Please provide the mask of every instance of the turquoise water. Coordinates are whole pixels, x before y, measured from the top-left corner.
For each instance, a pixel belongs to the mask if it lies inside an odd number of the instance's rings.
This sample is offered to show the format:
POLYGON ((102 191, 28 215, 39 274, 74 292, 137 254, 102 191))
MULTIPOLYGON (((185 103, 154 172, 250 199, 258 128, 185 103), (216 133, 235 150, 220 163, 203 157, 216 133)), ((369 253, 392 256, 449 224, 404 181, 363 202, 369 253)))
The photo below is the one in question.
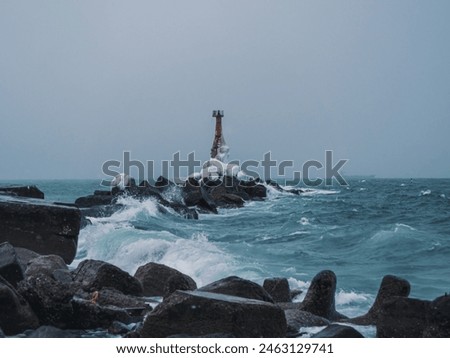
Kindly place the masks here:
MULTIPOLYGON (((174 213, 159 213, 153 200, 141 202, 128 198, 122 200, 126 207, 109 218, 92 219, 93 224, 82 230, 79 239, 79 251, 74 266, 87 257, 109 261, 133 274, 138 267, 150 261, 164 263, 192 276, 199 286, 230 275, 237 275, 261 283, 267 277, 282 276, 288 278, 292 288, 307 288, 312 277, 321 270, 332 269, 338 277, 336 302, 338 310, 352 317, 364 313, 371 305, 383 276, 387 274, 397 275, 411 281, 411 297, 431 299, 450 291, 450 278, 448 265, 450 254, 450 179, 349 179, 349 186, 316 189, 305 195, 298 196, 270 191, 267 201, 248 203, 244 208, 221 210, 219 215, 200 215, 199 221, 183 219, 174 213)), ((47 201, 73 202, 77 197, 90 194, 98 187, 99 181, 32 181, 46 193, 47 201)), ((21 180, 20 184, 31 184, 21 180)))

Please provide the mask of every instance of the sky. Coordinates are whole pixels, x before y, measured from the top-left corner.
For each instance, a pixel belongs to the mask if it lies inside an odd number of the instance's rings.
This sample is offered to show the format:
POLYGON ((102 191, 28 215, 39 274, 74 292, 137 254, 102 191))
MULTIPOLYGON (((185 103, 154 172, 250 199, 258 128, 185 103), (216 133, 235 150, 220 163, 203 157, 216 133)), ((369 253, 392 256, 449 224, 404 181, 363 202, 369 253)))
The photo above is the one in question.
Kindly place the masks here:
POLYGON ((123 161, 123 151, 129 151, 132 160, 155 161, 156 173, 162 160, 170 160, 177 151, 183 159, 192 151, 201 162, 208 159, 214 132, 213 109, 224 110, 224 134, 230 149, 230 159, 261 161, 269 150, 274 161, 292 160, 296 170, 309 160, 324 161, 326 150, 333 150, 333 160, 349 159, 342 170, 345 175, 375 175, 379 177, 450 177, 450 5, 450 1, 381 0, 349 1, 291 0, 117 1, 89 0, 69 1, 0 0, 0 179, 69 179, 102 178, 102 164, 109 160, 123 161))

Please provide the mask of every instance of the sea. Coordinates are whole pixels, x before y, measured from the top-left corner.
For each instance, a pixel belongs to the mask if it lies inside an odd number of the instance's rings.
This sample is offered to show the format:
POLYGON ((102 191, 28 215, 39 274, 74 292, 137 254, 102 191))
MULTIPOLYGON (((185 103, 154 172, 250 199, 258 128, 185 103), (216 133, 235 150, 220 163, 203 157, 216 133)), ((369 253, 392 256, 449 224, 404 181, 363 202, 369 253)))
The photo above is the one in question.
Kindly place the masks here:
MULTIPOLYGON (((307 188, 304 194, 298 195, 279 192, 269 186, 267 200, 249 202, 241 209, 220 209, 218 214, 200 214, 199 220, 185 219, 174 212, 161 213, 152 199, 141 201, 130 198, 122 198, 123 209, 106 218, 90 218, 92 224, 82 229, 79 236, 77 258, 71 265, 74 269, 84 258, 108 261, 133 275, 139 266, 152 262, 165 264, 191 276, 199 287, 228 276, 235 275, 262 284, 265 278, 284 277, 288 279, 291 289, 300 289, 304 293, 295 299, 302 301, 313 277, 322 270, 332 270, 337 275, 336 309, 351 318, 366 313, 374 301, 383 276, 390 274, 407 279, 411 285, 411 297, 431 300, 450 291, 450 179, 382 179, 369 177, 365 178, 346 178, 349 184, 307 188)), ((30 181, 1 182, 4 184, 35 184, 46 194, 46 200, 73 203, 76 198, 90 194, 100 186, 100 180, 36 180, 30 181)), ((364 335, 370 337, 375 335, 375 327, 358 327, 364 335)), ((313 328, 305 334, 315 333, 313 328)))

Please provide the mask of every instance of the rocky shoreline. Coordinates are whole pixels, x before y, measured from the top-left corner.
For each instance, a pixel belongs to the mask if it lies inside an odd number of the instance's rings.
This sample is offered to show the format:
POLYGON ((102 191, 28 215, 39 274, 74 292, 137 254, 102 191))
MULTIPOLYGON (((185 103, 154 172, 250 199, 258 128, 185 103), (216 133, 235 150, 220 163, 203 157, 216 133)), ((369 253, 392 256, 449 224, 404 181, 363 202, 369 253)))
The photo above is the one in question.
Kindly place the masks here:
MULTIPOLYGON (((432 301, 409 298, 410 284, 404 279, 389 275, 382 279, 377 296, 371 309, 364 316, 348 318, 335 310, 336 275, 330 270, 320 271, 313 279, 304 299, 299 303, 294 297, 300 292, 292 291, 286 278, 267 278, 262 285, 234 276, 225 278, 201 287, 190 277, 170 267, 152 262, 138 268, 134 276, 109 263, 96 260, 84 260, 75 268, 68 268, 75 257, 79 230, 90 222, 85 216, 107 216, 120 209, 119 198, 125 195, 141 200, 152 197, 162 212, 170 211, 189 219, 197 219, 199 213, 217 213, 217 208, 242 206, 247 200, 263 200, 267 195, 267 185, 256 181, 244 182, 225 177, 222 182, 210 182, 203 186, 191 178, 181 187, 161 177, 153 186, 144 181, 138 187, 132 180, 124 189, 114 188, 110 191, 98 191, 71 204, 49 203, 43 200, 44 194, 35 187, 0 187, 0 337, 79 337, 92 336, 99 332, 103 336, 136 337, 303 337, 306 327, 325 327, 313 336, 318 338, 363 337, 357 326, 376 326, 376 337, 450 337, 450 296, 444 295, 432 301)), ((283 190, 274 183, 267 183, 276 190, 283 190)))

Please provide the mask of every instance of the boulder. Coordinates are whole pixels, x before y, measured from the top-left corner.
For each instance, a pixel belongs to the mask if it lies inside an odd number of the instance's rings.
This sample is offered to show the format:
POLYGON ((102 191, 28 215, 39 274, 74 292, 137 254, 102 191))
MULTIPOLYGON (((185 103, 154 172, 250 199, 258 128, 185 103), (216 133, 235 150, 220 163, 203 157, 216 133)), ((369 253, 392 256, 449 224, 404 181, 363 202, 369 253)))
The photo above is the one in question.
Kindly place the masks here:
POLYGON ((348 318, 337 312, 335 308, 336 277, 333 271, 325 270, 318 273, 313 279, 305 297, 300 307, 301 310, 306 311, 318 316, 323 317, 331 321, 335 321, 348 318))
POLYGON ((361 316, 346 320, 344 321, 351 323, 359 325, 376 325, 380 312, 381 307, 385 302, 393 297, 397 296, 402 297, 408 297, 410 290, 410 285, 408 281, 404 279, 391 275, 387 275, 383 277, 377 296, 374 303, 370 309, 367 314, 361 316))
POLYGON ((22 268, 18 260, 16 252, 13 246, 7 242, 0 244, 0 276, 1 276, 15 287, 17 287, 17 283, 23 279, 24 277, 22 268))
POLYGON ((41 274, 53 277, 53 273, 57 270, 64 270, 68 272, 68 268, 66 264, 62 258, 58 256, 54 255, 46 255, 44 256, 40 256, 29 261, 25 274, 26 277, 35 276, 41 274))
POLYGON ((287 323, 288 332, 292 334, 297 334, 302 327, 326 326, 330 324, 330 321, 322 317, 316 316, 309 312, 298 310, 300 309, 288 309, 284 311, 287 323))
POLYGON ((0 327, 7 336, 16 335, 28 329, 33 329, 39 327, 39 321, 35 314, 28 303, 16 290, 12 285, 0 276, 0 327))
POLYGON ((332 324, 327 327, 321 331, 313 335, 312 338, 365 338, 362 334, 354 328, 349 326, 336 324, 332 324))
POLYGON ((13 186, 0 187, 0 195, 6 195, 29 198, 44 199, 44 193, 35 186, 21 186, 11 185, 13 186))
POLYGON ((437 298, 431 302, 429 309, 428 320, 428 327, 424 331, 423 337, 440 338, 450 338, 450 296, 446 295, 437 298))
POLYGON ((289 284, 287 278, 269 278, 264 280, 263 287, 271 296, 275 302, 291 302, 291 294, 289 284))
POLYGON ((15 198, 7 196, 0 196, 0 235, 0 243, 8 241, 13 247, 23 247, 44 255, 54 254, 62 257, 68 264, 72 262, 76 254, 78 236, 80 228, 81 214, 77 207, 64 204, 49 203, 37 199, 15 198))
POLYGON ((197 290, 205 292, 217 293, 234 296, 258 300, 267 302, 274 303, 273 299, 266 291, 263 287, 251 281, 247 280, 234 276, 229 276, 231 277, 224 278, 202 287, 197 290))
POLYGON ((382 338, 418 338, 422 337, 427 326, 427 315, 430 308, 431 302, 423 300, 401 297, 394 297, 384 302, 379 311, 376 327, 377 329, 377 337, 382 338))
POLYGON ((124 294, 116 289, 110 288, 103 288, 103 289, 89 293, 82 290, 77 291, 76 296, 80 298, 94 302, 101 306, 113 306, 121 308, 131 308, 135 309, 139 308, 143 311, 152 309, 146 303, 143 297, 138 297, 124 294))
POLYGON ((286 321, 283 310, 277 306, 267 302, 220 294, 198 291, 176 291, 150 313, 145 320, 139 335, 145 338, 152 337, 166 337, 181 334, 192 336, 203 336, 218 333, 232 334, 236 338, 269 337, 285 337, 287 329, 286 321))
POLYGON ((0 338, 5 338, 4 332, 3 332, 1 328, 0 329, 0 338))
POLYGON ((77 288, 73 283, 69 284, 63 283, 56 280, 51 276, 44 274, 38 274, 28 277, 19 283, 18 288, 19 293, 27 300, 39 319, 41 324, 55 326, 59 328, 69 328, 68 324, 71 320, 74 313, 71 303, 74 294, 77 288))
POLYGON ((175 291, 176 290, 194 290, 198 287, 193 279, 177 270, 169 267, 165 265, 152 262, 150 262, 138 268, 134 276, 138 280, 141 282, 143 289, 143 294, 146 296, 166 296, 175 291))
POLYGON ((80 208, 90 208, 95 206, 110 205, 115 203, 115 199, 111 194, 109 195, 100 195, 96 194, 78 198, 75 200, 75 204, 80 208))
POLYGON ((101 328, 108 329, 115 320, 126 324, 134 323, 134 319, 124 309, 112 306, 101 306, 90 301, 77 298, 74 298, 71 302, 73 310, 73 314, 68 324, 69 327, 75 329, 92 329, 101 328))
POLYGON ((142 295, 142 285, 138 280, 119 268, 111 264, 102 261, 94 260, 84 260, 79 264, 77 268, 73 273, 73 278, 75 282, 80 283, 83 290, 91 292, 100 290, 107 287, 116 289, 125 294, 136 295, 142 295))
POLYGON ((28 264, 28 262, 40 256, 39 254, 31 250, 19 247, 15 247, 15 251, 16 253, 17 259, 21 267, 23 272, 25 272, 27 268, 28 264))

